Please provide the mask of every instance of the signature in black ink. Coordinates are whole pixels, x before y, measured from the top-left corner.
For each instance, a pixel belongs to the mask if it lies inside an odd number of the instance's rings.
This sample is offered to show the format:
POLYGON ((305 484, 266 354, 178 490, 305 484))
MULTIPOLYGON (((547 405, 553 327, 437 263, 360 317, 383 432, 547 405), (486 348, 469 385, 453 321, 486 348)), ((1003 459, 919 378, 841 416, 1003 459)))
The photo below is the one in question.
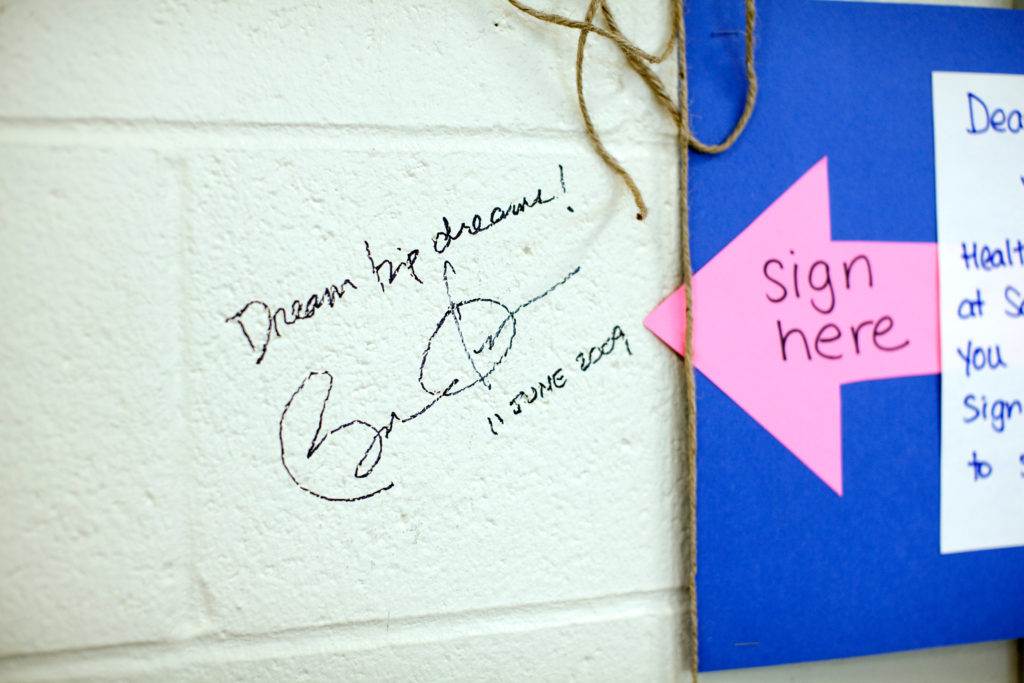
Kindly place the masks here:
POLYGON ((352 484, 352 478, 362 481, 370 477, 383 457, 385 442, 398 426, 409 423, 422 416, 443 400, 460 394, 480 384, 490 389, 489 379, 511 352, 517 331, 517 316, 525 309, 546 297, 579 273, 579 266, 544 291, 514 308, 492 298, 477 297, 456 301, 452 298, 448 276, 456 271, 450 262, 444 261, 442 278, 449 304, 433 331, 422 353, 418 378, 420 388, 430 398, 422 406, 404 416, 393 410, 384 424, 378 425, 361 418, 348 420, 334 427, 324 426, 334 383, 333 374, 324 370, 309 373, 286 403, 279 422, 280 457, 284 468, 295 486, 323 500, 349 502, 368 499, 392 488, 394 481, 382 485, 374 482, 357 495, 342 492, 352 484), (335 465, 336 458, 358 457, 354 472, 335 465), (468 342, 481 338, 479 346, 468 342))
POLYGON ((226 323, 237 322, 251 350, 257 354, 257 365, 263 361, 272 338, 280 336, 279 322, 290 326, 301 320, 312 318, 320 308, 326 305, 333 308, 337 300, 341 300, 348 288, 359 289, 351 279, 344 279, 340 285, 330 284, 325 288, 322 294, 312 294, 304 304, 299 300, 294 300, 291 305, 291 319, 284 307, 280 307, 272 312, 270 306, 262 301, 254 300, 249 302, 233 315, 225 319, 226 323))

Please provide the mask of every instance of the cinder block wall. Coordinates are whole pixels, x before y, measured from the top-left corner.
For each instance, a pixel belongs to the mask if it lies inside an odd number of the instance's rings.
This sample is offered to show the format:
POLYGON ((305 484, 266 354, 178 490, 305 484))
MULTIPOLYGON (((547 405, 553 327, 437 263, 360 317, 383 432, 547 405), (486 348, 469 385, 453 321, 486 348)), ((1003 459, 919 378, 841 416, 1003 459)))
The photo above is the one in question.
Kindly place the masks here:
MULTIPOLYGON (((672 361, 637 326, 635 313, 675 283, 671 132, 611 49, 595 40, 588 63, 588 91, 607 141, 638 175, 652 204, 651 235, 636 240, 631 203, 581 140, 571 71, 576 35, 529 21, 500 2, 269 2, 0 0, 0 296, 6 313, 0 346, 0 680, 672 680, 684 670, 680 630, 678 475, 672 443, 676 432, 672 361), (419 264, 428 288, 404 276, 379 294, 368 277, 364 244, 393 256, 430 243, 442 215, 463 216, 540 188, 558 199, 486 245, 461 245, 460 287, 497 289, 521 300, 584 261, 578 292, 539 311, 531 329, 554 329, 556 342, 532 332, 537 352, 497 388, 504 394, 558 366, 623 321, 639 361, 622 358, 561 405, 553 398, 540 426, 493 438, 482 419, 499 402, 467 401, 405 442, 406 461, 386 460, 400 486, 358 508, 328 506, 288 484, 279 464, 276 419, 304 372, 329 367, 349 398, 384 416, 417 360, 415 335, 444 304, 437 259, 419 264), (249 299, 285 302, 359 272, 353 309, 331 309, 275 339, 259 366, 227 318, 249 299)), ((927 675, 919 680, 1003 680, 1012 659, 1005 644, 759 673, 794 678, 927 675)), ((660 1, 645 0, 620 13, 628 31, 653 47, 662 36, 660 1)), ((577 14, 579 2, 547 5, 577 14)), ((757 680, 735 672, 716 680, 757 680)))

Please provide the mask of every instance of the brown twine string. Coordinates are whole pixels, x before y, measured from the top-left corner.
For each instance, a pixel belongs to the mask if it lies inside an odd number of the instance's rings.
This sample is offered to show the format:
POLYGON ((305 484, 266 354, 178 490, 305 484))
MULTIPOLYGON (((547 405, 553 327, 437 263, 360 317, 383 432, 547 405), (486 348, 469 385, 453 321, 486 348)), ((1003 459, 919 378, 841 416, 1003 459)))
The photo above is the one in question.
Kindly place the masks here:
POLYGON ((637 220, 644 220, 648 211, 640 190, 632 176, 604 145, 593 124, 584 95, 583 72, 585 49, 588 37, 593 33, 609 40, 618 47, 629 66, 646 84, 660 107, 674 121, 679 155, 678 184, 678 217, 681 240, 681 271, 686 293, 685 302, 686 335, 683 362, 686 420, 685 424, 686 468, 688 503, 686 520, 689 534, 686 563, 686 589, 689 609, 688 622, 690 677, 696 683, 698 674, 698 631, 696 593, 696 402, 694 369, 692 355, 693 343, 692 266, 688 217, 688 149, 707 154, 718 154, 730 148, 743 132, 753 112, 758 89, 754 57, 755 0, 745 0, 745 72, 747 86, 744 107, 732 130, 719 144, 707 144, 698 139, 690 128, 688 108, 688 89, 685 48, 686 36, 682 0, 669 0, 670 35, 662 49, 656 55, 644 51, 623 35, 606 0, 590 0, 583 22, 537 10, 516 0, 507 0, 513 7, 538 20, 579 31, 575 67, 576 94, 586 136, 599 157, 627 186, 637 207, 637 220), (650 66, 662 63, 674 51, 677 57, 678 75, 676 102, 672 98, 650 66), (599 11, 605 27, 595 24, 594 20, 599 11))

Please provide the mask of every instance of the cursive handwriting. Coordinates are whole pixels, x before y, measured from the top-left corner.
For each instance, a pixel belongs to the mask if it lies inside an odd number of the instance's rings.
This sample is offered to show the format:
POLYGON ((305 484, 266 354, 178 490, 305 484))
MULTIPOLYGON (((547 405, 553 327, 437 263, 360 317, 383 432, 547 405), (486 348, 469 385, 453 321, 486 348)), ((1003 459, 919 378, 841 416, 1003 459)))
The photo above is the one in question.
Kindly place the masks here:
POLYGON ((458 239, 464 234, 474 235, 488 230, 505 220, 510 216, 517 216, 530 208, 553 201, 555 197, 543 198, 542 189, 538 188, 535 197, 531 200, 527 200, 525 196, 519 201, 511 203, 506 207, 496 206, 490 212, 489 222, 485 226, 481 214, 475 214, 470 220, 469 224, 463 221, 454 233, 446 215, 442 217, 443 230, 435 234, 433 238, 433 248, 436 253, 442 254, 458 239))
MULTIPOLYGON (((226 318, 224 322, 237 324, 249 348, 256 356, 256 365, 265 359, 271 340, 281 336, 281 324, 288 326, 311 318, 325 305, 333 308, 337 300, 341 299, 348 289, 358 289, 356 281, 346 278, 339 285, 329 284, 321 294, 314 294, 304 301, 297 299, 288 307, 274 308, 260 300, 251 300, 234 314, 226 318)), ((554 201, 557 197, 553 195, 545 197, 542 189, 538 188, 533 198, 529 200, 525 196, 504 206, 497 206, 491 209, 489 223, 484 225, 481 215, 474 215, 468 224, 464 222, 453 232, 447 217, 442 217, 444 230, 435 234, 432 240, 433 252, 440 254, 464 234, 477 235, 512 217, 521 215, 528 209, 554 201)), ((403 273, 419 286, 425 282, 417 270, 417 262, 421 255, 429 255, 432 250, 394 248, 399 255, 397 259, 383 258, 371 248, 370 242, 364 240, 363 245, 369 266, 369 275, 377 284, 382 294, 387 294, 390 288, 403 273)), ((564 168, 559 164, 559 181, 564 195, 566 191, 564 168)))
POLYGON ((261 363, 265 357, 272 337, 280 337, 279 322, 290 326, 301 320, 312 318, 320 308, 326 305, 333 308, 336 301, 343 297, 347 288, 359 289, 351 279, 345 279, 340 285, 332 284, 328 285, 321 294, 312 294, 304 304, 299 300, 294 300, 291 305, 291 319, 284 307, 280 307, 272 312, 270 306, 262 301, 254 300, 249 302, 233 315, 224 320, 228 323, 236 322, 251 350, 257 354, 256 364, 261 363))
POLYGON ((403 267, 407 269, 410 276, 419 284, 423 284, 423 280, 418 275, 414 266, 419 255, 419 249, 413 249, 408 252, 405 258, 396 264, 386 257, 377 262, 372 252, 369 242, 364 241, 365 250, 370 266, 382 293, 386 292, 385 284, 392 285, 402 272, 403 267), (385 274, 382 278, 382 272, 386 269, 385 274))
POLYGON ((331 427, 324 425, 334 387, 334 376, 326 370, 310 372, 285 404, 279 423, 280 460, 291 481, 300 489, 322 500, 345 502, 365 500, 391 489, 394 481, 383 484, 368 482, 359 493, 344 491, 351 483, 367 481, 383 458, 386 442, 397 428, 417 420, 442 402, 480 385, 490 388, 488 380, 511 352, 518 329, 518 315, 565 284, 580 272, 579 266, 539 294, 513 308, 496 299, 483 297, 453 300, 449 277, 457 272, 450 262, 445 261, 442 268, 442 280, 449 304, 436 324, 422 352, 418 376, 419 387, 428 398, 418 407, 403 415, 394 409, 381 425, 359 417, 331 427), (356 459, 351 477, 338 461, 356 459), (485 340, 480 344, 472 343, 482 336, 485 340))

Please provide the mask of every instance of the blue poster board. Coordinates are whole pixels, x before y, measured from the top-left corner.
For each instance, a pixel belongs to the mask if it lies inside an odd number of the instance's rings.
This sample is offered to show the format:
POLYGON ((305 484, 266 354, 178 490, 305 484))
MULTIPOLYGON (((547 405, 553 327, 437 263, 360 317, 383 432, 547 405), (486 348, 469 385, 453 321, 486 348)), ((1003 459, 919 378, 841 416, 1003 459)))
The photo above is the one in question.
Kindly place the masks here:
MULTIPOLYGON (((836 495, 704 376, 698 376, 698 587, 701 670, 756 666, 1024 636, 1024 547, 945 555, 939 553, 939 375, 846 385, 842 393, 844 496, 836 495)), ((932 71, 1024 72, 1024 12, 794 0, 759 2, 756 57, 761 87, 754 118, 734 149, 716 158, 691 154, 690 203, 695 266, 704 265, 819 159, 828 156, 834 239, 935 242, 936 237, 931 78, 932 71)), ((688 56, 692 123, 705 141, 721 140, 740 111, 743 92, 743 7, 737 2, 687 2, 688 56)))

